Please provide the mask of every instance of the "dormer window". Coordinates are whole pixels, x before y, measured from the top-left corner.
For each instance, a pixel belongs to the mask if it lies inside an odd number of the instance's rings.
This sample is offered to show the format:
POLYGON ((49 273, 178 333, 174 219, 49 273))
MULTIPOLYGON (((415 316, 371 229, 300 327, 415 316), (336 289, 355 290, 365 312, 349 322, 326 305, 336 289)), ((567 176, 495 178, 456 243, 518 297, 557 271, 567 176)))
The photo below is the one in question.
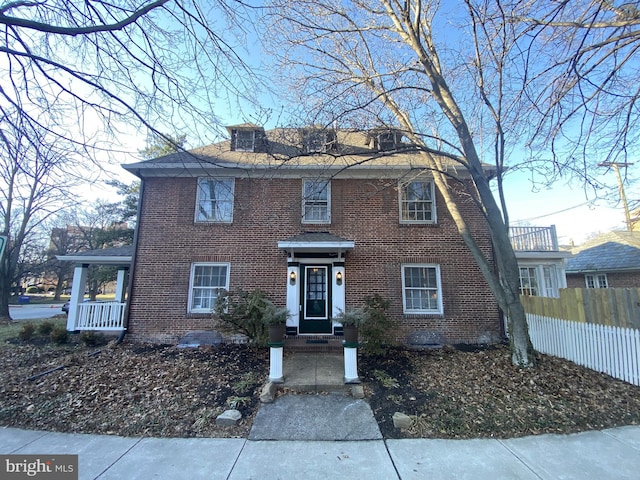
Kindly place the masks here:
POLYGON ((395 149, 398 143, 400 143, 400 136, 395 132, 385 132, 378 135, 378 149, 383 151, 395 149))
POLYGON ((235 150, 238 151, 253 152, 255 145, 255 131, 251 130, 237 130, 235 138, 235 150))
POLYGON ((302 131, 303 141, 303 145, 305 153, 324 153, 332 150, 336 143, 336 135, 334 131, 317 129, 311 129, 302 131))
POLYGON ((260 127, 253 124, 243 124, 227 128, 231 135, 231 141, 230 148, 233 151, 248 152, 265 152, 265 131, 260 127))
POLYGON ((370 132, 368 145, 373 139, 373 148, 378 151, 388 151, 397 149, 401 145, 403 134, 396 130, 380 130, 378 129, 370 132))

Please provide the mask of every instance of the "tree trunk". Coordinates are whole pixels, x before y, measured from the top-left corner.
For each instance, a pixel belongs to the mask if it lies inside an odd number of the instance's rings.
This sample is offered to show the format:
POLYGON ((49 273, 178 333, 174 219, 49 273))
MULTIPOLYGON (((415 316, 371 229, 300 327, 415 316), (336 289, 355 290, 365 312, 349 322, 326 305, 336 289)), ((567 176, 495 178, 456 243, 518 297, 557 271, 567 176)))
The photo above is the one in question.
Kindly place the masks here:
POLYGON ((3 259, 0 265, 3 268, 0 268, 0 324, 5 325, 11 322, 12 320, 9 313, 9 302, 8 302, 10 294, 10 281, 4 269, 5 261, 7 261, 3 259))

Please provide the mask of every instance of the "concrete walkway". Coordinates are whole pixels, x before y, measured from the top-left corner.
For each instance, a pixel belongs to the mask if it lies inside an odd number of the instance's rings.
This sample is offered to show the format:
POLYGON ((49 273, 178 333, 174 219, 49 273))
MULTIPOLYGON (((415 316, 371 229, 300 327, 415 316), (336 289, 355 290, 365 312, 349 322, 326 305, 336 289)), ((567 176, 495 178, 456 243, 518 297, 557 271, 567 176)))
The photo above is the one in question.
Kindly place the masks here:
MULTIPOLYGON (((614 429, 569 435, 542 435, 516 439, 450 440, 284 441, 256 441, 244 439, 166 439, 67 434, 0 428, 0 454, 79 454, 79 479, 174 479, 342 479, 475 479, 638 479, 640 470, 640 426, 631 426, 614 429)), ((4 478, 1 464, 0 478, 4 478)))

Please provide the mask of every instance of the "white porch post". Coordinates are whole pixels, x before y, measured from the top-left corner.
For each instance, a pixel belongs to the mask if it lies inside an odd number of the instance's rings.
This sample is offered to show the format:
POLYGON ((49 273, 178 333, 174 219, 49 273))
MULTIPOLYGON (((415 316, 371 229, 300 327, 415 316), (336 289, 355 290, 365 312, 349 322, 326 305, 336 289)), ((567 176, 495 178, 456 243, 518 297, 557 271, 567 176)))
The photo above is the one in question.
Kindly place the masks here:
POLYGON ((344 384, 356 384, 360 383, 357 371, 357 347, 350 347, 344 346, 344 368, 345 372, 344 377, 344 384))
POLYGON ((125 298, 126 286, 128 279, 128 273, 129 273, 127 269, 118 269, 117 274, 117 279, 115 295, 115 301, 121 303, 125 302, 125 298))
POLYGON ((75 331, 78 323, 78 316, 79 312, 78 306, 83 300, 88 274, 88 265, 84 264, 77 264, 74 271, 71 296, 67 321, 67 331, 75 331))
POLYGON ((286 323, 288 327, 294 327, 299 328, 300 310, 300 273, 299 264, 297 263, 289 262, 287 269, 287 287, 286 306, 289 313, 286 323))
MULTIPOLYGON (((346 302, 345 297, 345 284, 346 280, 345 275, 345 269, 343 261, 338 263, 334 263, 333 269, 332 288, 332 318, 339 317, 340 313, 345 311, 345 306, 346 302)), ((340 325, 337 321, 334 320, 332 326, 334 328, 340 325)))
POLYGON ((283 346, 275 347, 271 346, 270 349, 270 364, 269 381, 276 383, 284 383, 283 370, 283 346))

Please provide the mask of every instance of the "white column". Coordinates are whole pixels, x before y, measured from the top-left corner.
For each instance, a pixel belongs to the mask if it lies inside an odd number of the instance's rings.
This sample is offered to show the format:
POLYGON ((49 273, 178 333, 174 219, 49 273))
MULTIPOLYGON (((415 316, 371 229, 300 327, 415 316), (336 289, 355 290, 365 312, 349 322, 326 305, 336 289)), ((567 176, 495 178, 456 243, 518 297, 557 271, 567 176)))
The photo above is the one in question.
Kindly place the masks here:
POLYGON ((79 310, 78 305, 83 301, 88 274, 88 265, 76 265, 74 271, 71 296, 67 321, 67 331, 75 331, 78 321, 79 310))
POLYGON ((270 347, 270 364, 269 381, 276 383, 284 383, 283 370, 283 347, 270 347))
MULTIPOLYGON (((332 273, 332 277, 331 281, 333 282, 332 289, 332 317, 336 318, 340 313, 345 311, 345 267, 341 265, 337 266, 334 265, 332 273)), ((334 320, 333 327, 341 325, 334 320)))
POLYGON ((128 280, 128 270, 124 269, 118 269, 117 274, 117 281, 115 295, 115 302, 123 303, 125 300, 126 285, 128 280))
POLYGON ((357 371, 357 348, 349 347, 344 347, 344 382, 346 384, 356 384, 360 383, 357 371))
POLYGON ((287 320, 286 325, 292 327, 299 328, 300 308, 300 270, 298 264, 289 264, 287 270, 287 289, 286 306, 290 315, 287 320))

